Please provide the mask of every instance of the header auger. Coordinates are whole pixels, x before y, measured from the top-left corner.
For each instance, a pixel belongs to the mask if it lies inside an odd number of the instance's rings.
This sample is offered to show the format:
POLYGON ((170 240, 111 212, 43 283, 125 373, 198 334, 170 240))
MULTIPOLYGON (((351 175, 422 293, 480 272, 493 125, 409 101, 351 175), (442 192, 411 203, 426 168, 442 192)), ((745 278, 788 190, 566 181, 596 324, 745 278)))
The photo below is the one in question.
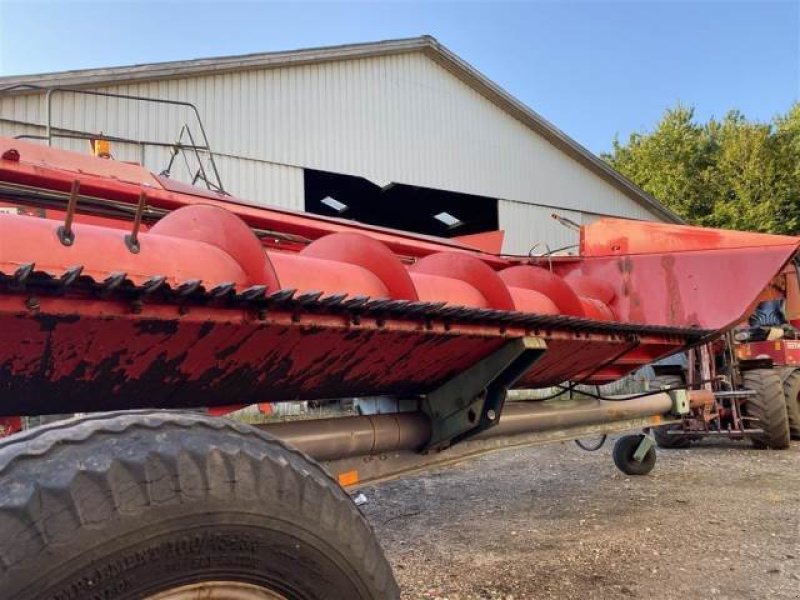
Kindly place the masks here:
MULTIPOLYGON (((706 390, 659 392, 629 397, 507 402, 509 389, 610 383, 645 364, 714 339, 743 316, 768 282, 798 250, 796 238, 607 219, 582 229, 578 256, 518 257, 491 255, 457 242, 253 205, 221 193, 193 188, 132 165, 0 137, 0 395, 0 416, 90 413, 81 418, 19 433, 0 443, 0 523, 7 543, 0 547, 0 587, 9 598, 177 598, 200 589, 255 598, 393 598, 397 592, 390 571, 367 526, 340 488, 321 468, 284 441, 326 462, 328 472, 345 484, 407 468, 442 451, 472 453, 486 440, 511 435, 548 440, 676 422, 677 416, 712 402, 706 390), (340 398, 377 395, 408 400, 415 408, 407 412, 255 427, 177 409, 340 398)), ((651 469, 654 456, 648 437, 626 442, 616 458, 634 471, 651 469)))

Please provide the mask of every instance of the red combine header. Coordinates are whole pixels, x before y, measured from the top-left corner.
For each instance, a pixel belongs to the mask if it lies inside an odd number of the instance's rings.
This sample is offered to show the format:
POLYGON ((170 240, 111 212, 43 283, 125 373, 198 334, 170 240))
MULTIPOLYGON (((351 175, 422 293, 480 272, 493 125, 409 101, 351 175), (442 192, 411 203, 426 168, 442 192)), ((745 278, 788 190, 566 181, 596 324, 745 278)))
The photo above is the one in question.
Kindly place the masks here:
POLYGON ((7 395, 0 404, 0 415, 23 415, 147 407, 170 408, 368 395, 408 395, 428 392, 512 340, 534 335, 545 342, 519 373, 518 386, 543 387, 569 381, 591 384, 608 383, 643 365, 699 341, 737 321, 769 279, 797 250, 794 238, 605 219, 582 230, 580 257, 511 258, 489 255, 438 239, 424 238, 343 221, 248 206, 233 198, 200 191, 153 175, 138 166, 64 152, 21 141, 0 139, 2 197, 21 214, 0 214, 0 360, 7 395))
MULTIPOLYGON (((264 207, 154 175, 137 165, 67 152, 15 139, 0 139, 0 416, 157 409, 83 418, 15 435, 0 444, 0 526, 7 541, 0 550, 0 585, 8 598, 185 598, 177 594, 212 589, 210 597, 275 598, 391 598, 397 595, 390 571, 359 513, 317 465, 253 427, 173 409, 374 396, 414 400, 417 411, 280 425, 270 431, 328 464, 328 471, 345 484, 363 479, 367 457, 438 451, 463 441, 466 447, 492 435, 554 434, 548 439, 665 423, 714 400, 706 390, 654 392, 633 397, 599 397, 572 401, 506 402, 509 389, 606 384, 658 359, 709 342, 741 319, 770 280, 799 250, 796 238, 607 219, 581 229, 579 255, 518 257, 489 254, 462 243, 264 207)), ((647 472, 656 458, 647 437, 635 436, 617 448, 618 463, 629 472, 647 472)))

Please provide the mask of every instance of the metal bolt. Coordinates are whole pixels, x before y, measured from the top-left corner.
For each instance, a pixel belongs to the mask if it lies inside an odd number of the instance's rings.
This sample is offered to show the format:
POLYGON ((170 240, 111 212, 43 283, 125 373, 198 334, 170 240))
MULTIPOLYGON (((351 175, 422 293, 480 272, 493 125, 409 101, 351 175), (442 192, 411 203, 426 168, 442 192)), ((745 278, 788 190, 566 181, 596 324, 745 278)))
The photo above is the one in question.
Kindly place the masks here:
POLYGON ((493 421, 495 420, 497 415, 496 414, 495 410, 491 409, 490 409, 486 412, 486 416, 489 421, 493 421))
POLYGON ((32 296, 32 297, 27 298, 25 302, 26 307, 30 310, 37 310, 40 308, 40 304, 37 298, 32 296))

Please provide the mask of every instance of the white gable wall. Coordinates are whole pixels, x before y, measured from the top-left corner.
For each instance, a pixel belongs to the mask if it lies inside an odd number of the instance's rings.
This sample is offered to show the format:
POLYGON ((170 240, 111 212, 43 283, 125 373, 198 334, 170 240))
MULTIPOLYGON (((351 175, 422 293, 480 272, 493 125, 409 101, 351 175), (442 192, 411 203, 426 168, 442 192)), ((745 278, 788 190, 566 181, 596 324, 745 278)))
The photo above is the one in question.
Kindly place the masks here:
MULTIPOLYGON (((111 86, 100 89, 111 92, 188 101, 198 106, 214 150, 220 154, 218 164, 226 189, 253 202, 301 209, 303 205, 302 167, 362 176, 382 185, 391 181, 501 199, 500 222, 508 228, 506 252, 526 252, 534 238, 553 247, 567 245, 575 236, 548 216, 555 211, 580 223, 582 212, 658 221, 649 210, 590 171, 421 52, 414 53, 111 86)), ((66 93, 53 96, 53 124, 60 127, 163 142, 173 142, 182 123, 188 123, 196 137, 200 134, 190 111, 182 108, 163 108, 122 100, 77 96, 66 93)), ((43 94, 0 98, 0 133, 7 135, 20 131, 9 122, 45 123, 43 94)), ((145 160, 147 167, 160 172, 168 159, 166 150, 147 149, 145 160)), ((116 144, 117 157, 137 161, 139 149, 116 144)), ((58 142, 84 151, 86 142, 58 142)))

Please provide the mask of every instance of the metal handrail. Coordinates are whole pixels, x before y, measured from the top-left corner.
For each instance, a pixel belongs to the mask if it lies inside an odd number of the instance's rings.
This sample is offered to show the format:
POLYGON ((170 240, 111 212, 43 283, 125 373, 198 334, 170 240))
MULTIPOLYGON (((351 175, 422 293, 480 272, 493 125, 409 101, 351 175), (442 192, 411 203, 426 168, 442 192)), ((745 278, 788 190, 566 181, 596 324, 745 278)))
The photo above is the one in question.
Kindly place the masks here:
MULTIPOLYGON (((0 89, 0 93, 18 90, 40 90, 45 91, 45 136, 35 138, 46 140, 48 146, 52 146, 53 133, 54 129, 52 121, 52 98, 57 93, 70 93, 82 95, 113 98, 185 107, 193 112, 202 136, 203 145, 194 144, 193 136, 189 135, 192 142, 191 146, 180 144, 179 148, 190 147, 196 152, 203 151, 208 153, 210 163, 217 183, 216 188, 224 193, 224 189, 209 140, 198 109, 194 104, 184 101, 114 93, 60 86, 52 87, 45 87, 34 84, 16 84, 0 89)), ((166 146, 175 147, 175 144, 145 142, 133 140, 124 140, 144 145, 166 146)), ((73 133, 69 135, 56 133, 54 137, 77 138, 81 137, 73 133)), ((200 160, 200 167, 203 173, 207 186, 212 185, 205 176, 205 170, 200 160)), ((106 139, 112 139, 111 135, 106 139)))

